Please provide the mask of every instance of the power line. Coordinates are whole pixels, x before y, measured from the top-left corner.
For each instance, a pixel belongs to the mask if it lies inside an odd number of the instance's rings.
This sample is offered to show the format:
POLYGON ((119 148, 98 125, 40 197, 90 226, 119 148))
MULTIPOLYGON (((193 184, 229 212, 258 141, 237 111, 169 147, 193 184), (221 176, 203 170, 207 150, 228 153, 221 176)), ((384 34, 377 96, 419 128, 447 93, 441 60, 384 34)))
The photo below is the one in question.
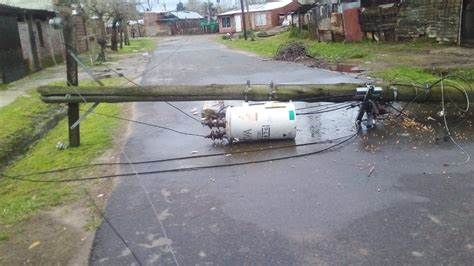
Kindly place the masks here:
POLYGON ((91 204, 96 210, 96 211, 101 217, 109 226, 115 234, 130 252, 139 266, 143 265, 138 257, 125 240, 122 236, 105 215, 100 209, 92 198, 89 192, 85 189, 84 189, 86 194, 88 197, 91 204))
MULTIPOLYGON (((182 113, 193 120, 194 120, 201 124, 201 121, 190 115, 182 110, 176 106, 172 104, 169 102, 165 101, 166 105, 167 104, 178 111, 182 113)), ((121 77, 125 79, 139 88, 143 88, 142 86, 132 80, 128 78, 124 75, 121 75, 121 77)), ((105 67, 117 74, 122 74, 115 70, 105 65, 105 67)))
POLYGON ((311 152, 303 153, 299 154, 266 159, 250 161, 234 163, 226 164, 201 166, 161 170, 147 171, 131 173, 127 173, 108 175, 87 177, 83 178, 75 179, 68 178, 64 179, 50 180, 43 180, 23 178, 22 177, 5 175, 6 174, 0 174, 5 177, 16 180, 40 183, 58 183, 71 182, 86 181, 130 176, 137 175, 146 175, 179 172, 200 170, 207 169, 230 167, 264 163, 283 160, 303 157, 318 154, 324 152, 341 145, 347 142, 356 137, 358 133, 355 133, 350 136, 342 141, 325 148, 311 152))
POLYGON ((349 105, 345 105, 337 107, 330 109, 326 109, 315 111, 308 112, 302 113, 297 113, 297 115, 311 115, 324 113, 329 112, 336 111, 341 109, 353 107, 353 104, 347 104, 349 105))
POLYGON ((144 125, 148 126, 162 129, 174 132, 180 134, 190 136, 202 137, 206 137, 206 135, 204 135, 192 133, 185 132, 177 130, 167 127, 153 124, 145 122, 134 120, 116 116, 100 113, 94 111, 91 113, 102 116, 116 119, 133 123, 144 125))
MULTIPOLYGON (((287 145, 275 147, 271 147, 239 151, 227 153, 218 153, 198 155, 186 156, 170 158, 153 160, 137 161, 130 163, 133 165, 151 164, 175 161, 213 157, 222 156, 229 156, 240 154, 259 152, 263 152, 264 151, 282 149, 300 147, 329 143, 342 139, 352 136, 349 135, 338 138, 320 141, 311 142, 299 144, 287 145)), ((91 167, 108 166, 129 165, 129 162, 118 162, 116 163, 102 163, 88 164, 56 169, 48 171, 39 172, 24 174, 14 175, 17 177, 24 177, 58 173, 76 169, 88 168, 91 167)))
MULTIPOLYGON (((161 228, 163 235, 167 236, 167 233, 161 220, 160 220, 155 206, 144 186, 140 179, 139 174, 136 170, 124 149, 122 149, 121 153, 122 153, 132 168, 133 172, 133 174, 137 179, 149 203, 152 207, 157 220, 161 227, 161 228)), ((168 247, 173 256, 174 261, 176 265, 179 265, 173 250, 171 244, 167 244, 168 247)), ((80 94, 74 86, 73 87, 73 88, 77 94, 81 97, 85 104, 87 102, 84 97, 80 94)), ((93 76, 94 76, 92 72, 91 74, 93 76)), ((93 79, 96 80, 97 82, 97 79, 93 79)))

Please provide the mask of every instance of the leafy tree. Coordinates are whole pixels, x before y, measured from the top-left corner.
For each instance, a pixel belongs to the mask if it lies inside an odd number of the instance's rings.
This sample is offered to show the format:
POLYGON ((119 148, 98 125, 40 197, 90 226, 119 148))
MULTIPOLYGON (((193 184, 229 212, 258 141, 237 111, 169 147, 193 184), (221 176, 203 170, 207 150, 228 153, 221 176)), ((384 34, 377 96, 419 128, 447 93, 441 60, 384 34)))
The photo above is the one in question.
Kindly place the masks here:
POLYGON ((180 1, 177 5, 176 7, 176 11, 184 11, 185 9, 185 8, 184 4, 180 1))

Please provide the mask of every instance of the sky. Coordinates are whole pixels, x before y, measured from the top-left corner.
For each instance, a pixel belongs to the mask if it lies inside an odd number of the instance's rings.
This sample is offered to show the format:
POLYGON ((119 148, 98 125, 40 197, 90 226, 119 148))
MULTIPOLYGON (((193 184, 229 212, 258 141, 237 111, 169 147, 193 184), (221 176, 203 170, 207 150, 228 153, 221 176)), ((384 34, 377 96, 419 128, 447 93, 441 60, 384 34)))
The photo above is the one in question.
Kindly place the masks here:
MULTIPOLYGON (((164 10, 163 5, 163 3, 166 3, 166 8, 168 11, 175 10, 177 5, 180 0, 159 0, 159 4, 155 3, 153 6, 153 11, 155 11, 164 10)), ((236 0, 220 0, 220 5, 225 5, 229 7, 232 7, 235 3, 236 0)), ((183 3, 186 7, 187 0, 182 0, 183 3)), ((210 0, 210 2, 214 3, 215 6, 216 4, 216 0, 210 0)), ((201 2, 208 1, 206 0, 198 0, 201 2)), ((145 2, 145 0, 141 1, 145 2)), ((156 2, 158 1, 153 1, 156 2)))

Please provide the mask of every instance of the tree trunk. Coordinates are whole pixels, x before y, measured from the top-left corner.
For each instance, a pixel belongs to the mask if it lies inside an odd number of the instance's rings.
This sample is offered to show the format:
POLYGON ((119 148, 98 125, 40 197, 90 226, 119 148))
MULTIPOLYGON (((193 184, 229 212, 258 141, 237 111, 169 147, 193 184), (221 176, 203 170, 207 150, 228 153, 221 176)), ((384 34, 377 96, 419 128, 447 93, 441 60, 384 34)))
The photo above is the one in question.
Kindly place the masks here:
POLYGON ((120 31, 120 49, 123 49, 123 28, 122 23, 123 25, 123 21, 121 21, 120 24, 119 33, 120 31))
POLYGON ((106 38, 106 32, 105 23, 103 19, 103 16, 99 16, 98 18, 100 31, 100 37, 105 38, 106 38))
POLYGON ((125 24, 124 22, 122 29, 123 27, 124 37, 124 43, 126 46, 130 46, 129 32, 127 23, 125 20, 125 24))
POLYGON ((117 23, 118 21, 114 19, 112 23, 112 28, 111 45, 111 50, 114 51, 118 51, 117 38, 117 23))

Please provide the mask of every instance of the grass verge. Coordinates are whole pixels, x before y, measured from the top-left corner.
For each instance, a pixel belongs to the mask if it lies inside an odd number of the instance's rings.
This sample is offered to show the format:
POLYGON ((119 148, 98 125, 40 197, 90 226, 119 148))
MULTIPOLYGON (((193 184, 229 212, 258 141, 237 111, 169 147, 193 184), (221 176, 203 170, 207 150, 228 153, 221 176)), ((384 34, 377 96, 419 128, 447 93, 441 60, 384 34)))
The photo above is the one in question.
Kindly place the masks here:
MULTIPOLYGON (((17 160, 5 169, 4 173, 8 175, 14 175, 42 171, 46 171, 51 169, 89 163, 99 156, 112 145, 114 136, 120 123, 120 121, 92 114, 81 123, 81 147, 62 150, 58 150, 55 145, 59 142, 68 143, 67 119, 62 121, 31 148, 25 156, 17 160)), ((38 209, 59 205, 70 202, 83 193, 81 183, 40 183, 24 182, 2 178, 0 189, 0 207, 0 224, 15 224, 28 218, 38 209)), ((73 177, 93 173, 85 170, 31 177, 34 178, 52 180, 67 177, 73 177)), ((97 108, 97 112, 113 115, 121 115, 122 104, 102 104, 97 108)), ((31 108, 40 110, 47 109, 47 105, 32 96, 35 100, 31 108)), ((18 116, 13 110, 6 115, 12 120, 27 120, 27 115, 18 116)), ((20 127, 27 127, 31 125, 29 121, 22 123, 16 122, 10 127, 19 127, 16 131, 21 131, 20 127)), ((118 79, 103 80, 106 85, 118 85, 122 80, 118 79)), ((82 85, 92 85, 85 81, 82 85)), ((0 115, 4 114, 4 110, 0 110, 0 115)), ((86 108, 85 104, 81 109, 86 108)))
POLYGON ((414 52, 422 52, 439 47, 439 45, 427 42, 416 41, 399 43, 378 43, 366 41, 354 43, 333 42, 331 43, 321 42, 292 36, 300 36, 301 34, 295 34, 291 32, 285 32, 275 36, 262 38, 258 38, 254 41, 246 41, 243 39, 228 40, 220 39, 221 42, 231 47, 256 53, 263 56, 270 57, 274 56, 280 45, 295 41, 302 42, 307 48, 309 54, 331 63, 341 62, 351 60, 374 60, 382 56, 386 57, 386 54, 414 52))
POLYGON ((53 116, 64 110, 64 107, 57 105, 48 105, 41 102, 38 95, 35 90, 30 90, 27 94, 19 97, 15 101, 8 105, 0 108, 0 125, 2 125, 0 129, 0 166, 5 165, 12 155, 23 149, 23 144, 29 140, 33 139, 40 129, 42 123, 48 120, 53 116))
POLYGON ((142 38, 130 39, 130 45, 128 46, 124 45, 123 48, 118 50, 118 54, 136 53, 149 51, 153 51, 156 47, 157 44, 156 39, 152 38, 144 37, 140 37, 142 38))
POLYGON ((0 84, 0 91, 4 90, 8 90, 11 86, 8 84, 0 84))

